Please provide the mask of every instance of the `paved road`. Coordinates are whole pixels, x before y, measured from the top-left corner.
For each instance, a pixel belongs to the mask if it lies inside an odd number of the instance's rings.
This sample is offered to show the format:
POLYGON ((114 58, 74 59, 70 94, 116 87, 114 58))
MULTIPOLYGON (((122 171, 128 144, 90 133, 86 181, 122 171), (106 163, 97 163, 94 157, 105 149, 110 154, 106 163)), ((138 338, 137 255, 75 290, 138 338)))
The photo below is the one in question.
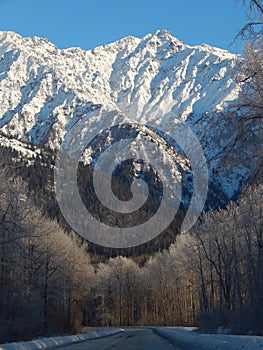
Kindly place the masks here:
POLYGON ((174 346, 167 340, 156 334, 150 329, 127 329, 123 332, 110 336, 104 338, 89 340, 82 343, 67 346, 59 348, 59 350, 124 350, 182 350, 179 348, 174 346))

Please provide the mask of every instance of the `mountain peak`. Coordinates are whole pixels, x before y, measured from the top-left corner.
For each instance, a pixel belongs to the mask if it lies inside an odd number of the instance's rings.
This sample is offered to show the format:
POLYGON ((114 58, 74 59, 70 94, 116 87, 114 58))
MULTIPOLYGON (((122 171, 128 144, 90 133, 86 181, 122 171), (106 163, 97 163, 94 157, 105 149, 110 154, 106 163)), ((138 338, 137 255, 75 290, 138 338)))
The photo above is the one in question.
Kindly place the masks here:
MULTIPOLYGON (((79 48, 60 50, 47 39, 39 38, 24 38, 14 32, 0 32, 0 126, 1 134, 24 143, 57 151, 67 132, 84 117, 88 118, 98 105, 109 111, 120 111, 128 115, 135 123, 144 125, 151 124, 165 126, 174 124, 175 117, 189 124, 200 138, 206 155, 211 161, 211 171, 220 165, 220 160, 214 160, 216 154, 228 150, 229 139, 235 136, 226 130, 214 131, 213 116, 222 113, 227 106, 238 97, 239 89, 231 73, 236 63, 236 56, 224 50, 214 48, 208 45, 188 46, 177 39, 167 30, 158 30, 153 34, 149 34, 142 38, 129 36, 116 42, 86 51, 79 48)), ((250 172, 242 170, 226 182, 223 167, 216 172, 223 190, 229 198, 238 187, 243 175, 250 172)), ((98 118, 97 123, 102 123, 98 118)))
POLYGON ((177 46, 181 46, 184 47, 187 46, 181 41, 175 37, 173 35, 170 31, 166 30, 158 30, 154 33, 150 33, 146 35, 146 36, 142 38, 143 41, 156 42, 157 45, 161 45, 165 44, 172 43, 177 46))
POLYGON ((157 30, 153 35, 158 37, 159 38, 163 39, 168 40, 172 38, 174 39, 174 38, 173 34, 170 31, 163 29, 159 30, 157 30))
POLYGON ((11 31, 0 31, 0 38, 1 42, 4 41, 8 41, 21 40, 22 38, 22 36, 15 32, 11 31))

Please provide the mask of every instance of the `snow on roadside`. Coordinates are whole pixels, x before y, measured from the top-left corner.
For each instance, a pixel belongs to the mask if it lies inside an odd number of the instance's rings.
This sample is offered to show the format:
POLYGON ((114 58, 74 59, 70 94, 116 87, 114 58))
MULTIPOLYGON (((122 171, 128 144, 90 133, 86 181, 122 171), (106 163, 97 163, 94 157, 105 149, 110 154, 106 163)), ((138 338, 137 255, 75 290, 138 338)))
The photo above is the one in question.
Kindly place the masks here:
POLYGON ((54 349, 58 347, 76 343, 82 342, 84 341, 116 334, 125 330, 122 329, 106 329, 102 331, 93 332, 86 334, 81 334, 70 336, 63 336, 48 338, 39 339, 31 341, 26 342, 12 343, 4 344, 0 344, 0 350, 26 350, 49 349, 54 349))
POLYGON ((154 331, 158 334, 167 339, 172 343, 186 350, 263 350, 263 337, 257 336, 244 336, 222 335, 200 334, 188 330, 177 328, 155 328, 154 331))

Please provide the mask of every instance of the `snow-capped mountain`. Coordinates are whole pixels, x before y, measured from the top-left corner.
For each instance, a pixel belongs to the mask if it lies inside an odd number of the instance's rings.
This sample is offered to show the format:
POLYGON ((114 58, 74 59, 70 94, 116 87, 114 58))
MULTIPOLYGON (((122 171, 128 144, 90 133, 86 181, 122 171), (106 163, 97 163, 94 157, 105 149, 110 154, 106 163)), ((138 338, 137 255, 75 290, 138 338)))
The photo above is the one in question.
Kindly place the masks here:
POLYGON ((159 31, 152 35, 148 35, 142 39, 128 37, 109 45, 105 45, 89 51, 84 51, 78 48, 59 50, 47 39, 35 38, 23 38, 11 32, 1 32, 0 37, 0 80, 0 126, 5 134, 26 142, 57 148, 64 136, 65 132, 82 114, 87 113, 92 105, 101 105, 113 110, 128 109, 143 123, 144 111, 153 107, 165 105, 166 110, 172 110, 180 117, 186 119, 192 111, 198 115, 214 110, 222 110, 226 102, 236 97, 236 87, 230 75, 236 57, 227 52, 204 45, 193 47, 188 46, 179 41, 166 31, 159 31))
POLYGON ((31 144, 37 147, 56 151, 67 133, 79 119, 89 116, 95 108, 104 108, 110 111, 128 112, 139 124, 147 124, 152 117, 161 125, 172 123, 172 115, 186 122, 196 134, 204 150, 209 167, 211 191, 220 197, 219 203, 232 197, 238 189, 241 182, 251 176, 255 170, 251 164, 249 156, 253 150, 244 148, 244 154, 235 155, 233 144, 235 133, 220 117, 230 104, 238 98, 238 88, 233 79, 232 72, 235 67, 236 55, 204 44, 199 46, 189 46, 176 39, 168 31, 158 31, 143 38, 127 37, 111 44, 98 47, 88 51, 77 48, 60 50, 48 40, 36 37, 24 38, 12 32, 0 32, 0 112, 1 144, 21 150, 23 145, 31 144), (229 152, 238 160, 226 169, 225 160, 229 152), (166 112, 174 112, 166 118, 163 113, 155 114, 149 112, 156 109, 166 112))

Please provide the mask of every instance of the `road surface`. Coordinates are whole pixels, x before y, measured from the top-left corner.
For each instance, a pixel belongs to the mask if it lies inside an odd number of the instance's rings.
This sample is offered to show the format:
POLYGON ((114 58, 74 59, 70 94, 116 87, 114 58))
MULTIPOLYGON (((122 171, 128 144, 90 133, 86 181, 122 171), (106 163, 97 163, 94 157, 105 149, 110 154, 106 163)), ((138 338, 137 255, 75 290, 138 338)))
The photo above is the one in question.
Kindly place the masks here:
POLYGON ((182 349, 173 345, 167 340, 153 332, 152 329, 138 328, 136 329, 125 329, 125 331, 120 333, 103 338, 96 339, 90 340, 77 344, 60 347, 59 350, 112 350, 182 350, 182 349))

